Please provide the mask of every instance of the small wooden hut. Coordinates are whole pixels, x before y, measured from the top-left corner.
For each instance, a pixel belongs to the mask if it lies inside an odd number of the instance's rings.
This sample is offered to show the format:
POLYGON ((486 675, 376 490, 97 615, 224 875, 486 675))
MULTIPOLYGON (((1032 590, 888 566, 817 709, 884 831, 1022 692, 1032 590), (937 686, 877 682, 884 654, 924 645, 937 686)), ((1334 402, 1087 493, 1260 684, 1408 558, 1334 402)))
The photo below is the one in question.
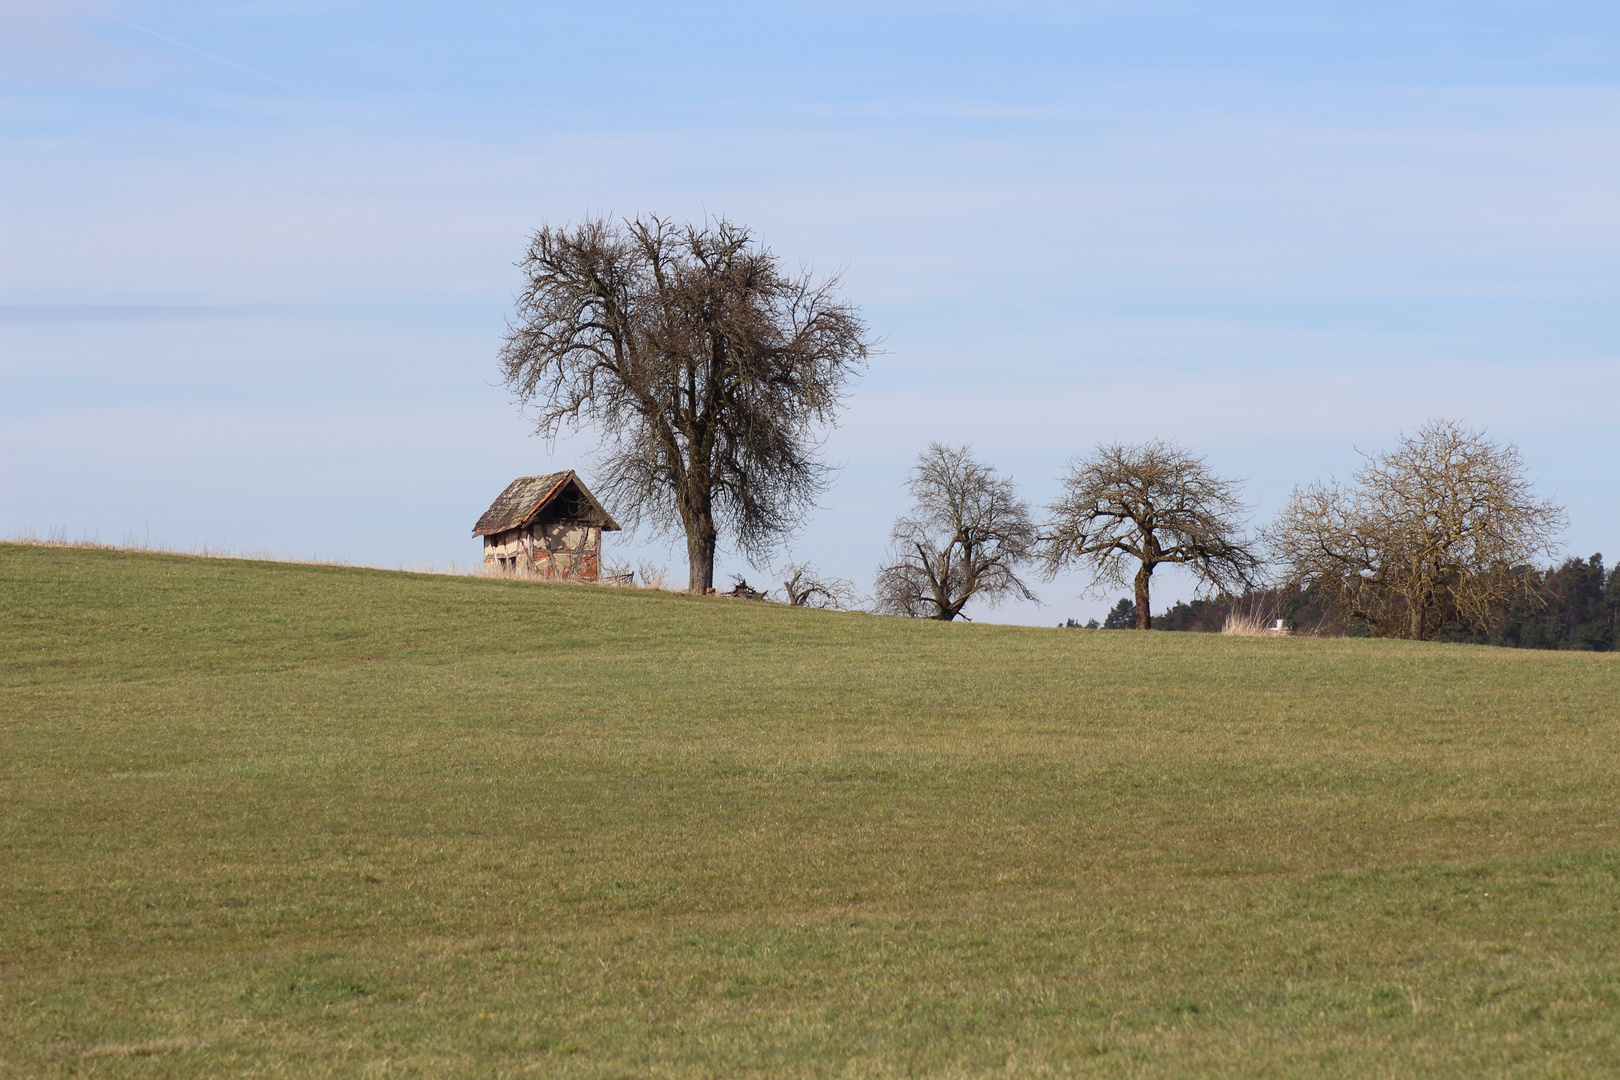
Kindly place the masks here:
POLYGON ((515 479, 474 525, 473 535, 484 539, 484 572, 489 575, 556 580, 597 581, 600 575, 601 533, 621 529, 572 470, 515 479))

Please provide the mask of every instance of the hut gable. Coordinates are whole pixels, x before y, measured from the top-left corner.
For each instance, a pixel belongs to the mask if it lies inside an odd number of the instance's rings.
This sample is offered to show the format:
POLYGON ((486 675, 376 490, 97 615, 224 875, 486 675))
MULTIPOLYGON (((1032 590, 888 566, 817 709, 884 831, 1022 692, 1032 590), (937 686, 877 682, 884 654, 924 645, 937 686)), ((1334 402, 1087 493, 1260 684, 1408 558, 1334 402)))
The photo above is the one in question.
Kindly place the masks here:
POLYGON ((621 529, 574 473, 570 471, 514 479, 476 523, 472 535, 484 537, 484 572, 500 576, 550 579, 597 580, 600 572, 601 533, 621 529))
POLYGON ((473 528, 472 536, 486 536, 524 527, 549 508, 553 513, 544 515, 573 523, 591 523, 606 531, 620 531, 619 527, 572 470, 515 479, 483 514, 473 528))

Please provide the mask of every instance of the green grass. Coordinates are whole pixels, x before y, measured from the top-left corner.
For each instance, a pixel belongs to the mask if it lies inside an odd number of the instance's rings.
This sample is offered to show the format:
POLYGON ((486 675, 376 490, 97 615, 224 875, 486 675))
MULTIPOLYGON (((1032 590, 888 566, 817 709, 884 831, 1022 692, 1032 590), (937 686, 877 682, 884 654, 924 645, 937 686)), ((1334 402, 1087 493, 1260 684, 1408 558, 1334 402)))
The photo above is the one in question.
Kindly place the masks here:
POLYGON ((638 592, 15 544, 0 547, 0 1075, 33 1076, 1480 1076, 1613 1076, 1620 1044, 1620 656, 1398 643, 946 625, 638 592))

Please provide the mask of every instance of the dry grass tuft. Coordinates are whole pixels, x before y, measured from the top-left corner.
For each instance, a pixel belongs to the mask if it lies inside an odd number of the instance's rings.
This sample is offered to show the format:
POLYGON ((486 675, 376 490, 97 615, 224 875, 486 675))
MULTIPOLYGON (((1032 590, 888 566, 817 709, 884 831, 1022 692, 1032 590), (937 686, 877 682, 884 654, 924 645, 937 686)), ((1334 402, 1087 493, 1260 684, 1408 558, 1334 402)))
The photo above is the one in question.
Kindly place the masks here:
MULTIPOLYGON (((303 558, 274 553, 267 549, 252 551, 233 550, 223 545, 195 544, 185 548, 153 542, 148 538, 127 534, 122 542, 115 544, 102 541, 99 534, 70 539, 65 529, 57 528, 42 536, 30 531, 22 531, 0 539, 0 543, 11 543, 43 547, 131 553, 149 553, 203 559, 222 559, 257 562, 272 562, 299 565, 350 567, 355 565, 347 560, 313 555, 303 558)), ((469 566, 450 561, 440 564, 429 561, 400 565, 395 568, 405 573, 465 577, 484 576, 484 565, 481 560, 469 566)))
MULTIPOLYGON (((98 533, 70 540, 65 529, 51 529, 43 538, 33 531, 21 531, 0 539, 0 543, 8 543, 44 547, 117 552, 138 552, 206 559, 224 559, 261 562, 280 562, 301 565, 352 566, 348 561, 314 556, 306 559, 274 554, 267 549, 248 552, 232 550, 222 545, 196 544, 184 549, 170 545, 152 542, 149 538, 127 534, 122 542, 116 544, 102 541, 98 533)), ((442 571, 433 570, 430 564, 427 570, 412 569, 408 572, 449 573, 462 573, 448 567, 442 571)))
POLYGON ((196 1040, 188 1038, 160 1038, 136 1043, 112 1043, 96 1045, 85 1051, 85 1056, 92 1058, 131 1058, 150 1057, 183 1052, 195 1048, 198 1044, 196 1040))
POLYGON ((1292 632, 1282 625, 1282 620, 1269 619, 1252 612, 1233 612, 1227 616, 1221 631, 1222 635, 1245 636, 1289 636, 1292 632))

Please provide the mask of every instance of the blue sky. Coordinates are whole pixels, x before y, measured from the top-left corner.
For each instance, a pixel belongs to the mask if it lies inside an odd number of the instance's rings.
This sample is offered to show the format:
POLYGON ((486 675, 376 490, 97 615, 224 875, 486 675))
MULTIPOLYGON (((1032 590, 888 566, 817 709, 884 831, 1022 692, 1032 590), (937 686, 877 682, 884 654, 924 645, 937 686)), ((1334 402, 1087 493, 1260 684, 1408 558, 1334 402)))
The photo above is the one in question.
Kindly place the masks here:
MULTIPOLYGON (((836 273, 885 343, 826 448, 843 471, 793 552, 866 585, 882 553, 909 462, 929 440, 967 441, 1044 502, 1066 460, 1102 440, 1178 439, 1245 484, 1260 524, 1297 484, 1340 474, 1429 416, 1457 416, 1519 445, 1542 490, 1569 506, 1568 552, 1620 554, 1620 6, 1595 3, 568 4, 137 3, 7 0, 0 21, 5 150, 0 191, 0 534, 52 531, 397 566, 475 562, 470 523, 512 476, 577 465, 589 476, 590 432, 549 447, 530 432, 498 381, 495 358, 527 232, 594 212, 721 213, 750 224, 786 261, 836 273)), ((981 618, 1048 624, 1106 608, 1062 580, 1038 588, 1047 604, 975 612, 981 618)), ((646 535, 616 548, 684 571, 680 551, 646 535)), ((1173 575, 1158 583, 1161 602, 1191 591, 1173 575)), ((721 572, 759 573, 724 555, 721 572)))

